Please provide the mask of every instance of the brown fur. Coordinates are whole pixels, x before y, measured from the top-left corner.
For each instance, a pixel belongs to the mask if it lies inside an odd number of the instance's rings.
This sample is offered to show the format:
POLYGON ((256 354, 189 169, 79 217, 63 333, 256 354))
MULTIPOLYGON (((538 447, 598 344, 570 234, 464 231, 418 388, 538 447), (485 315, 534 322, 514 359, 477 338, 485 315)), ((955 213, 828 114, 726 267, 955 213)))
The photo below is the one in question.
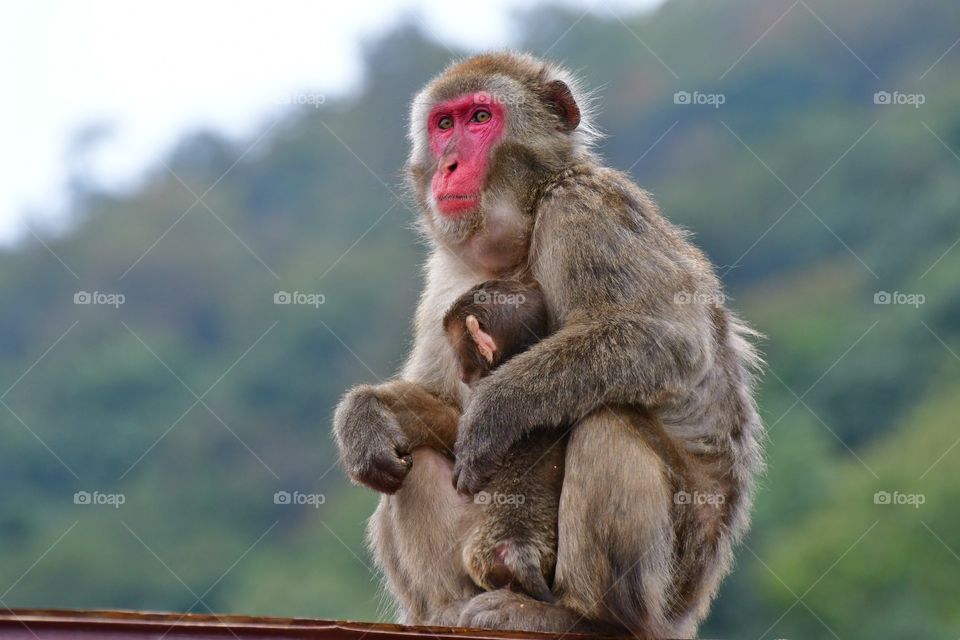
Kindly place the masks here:
MULTIPOLYGON (((555 599, 550 590, 556 559, 558 506, 563 475, 565 444, 550 433, 532 434, 512 448, 483 494, 476 500, 478 512, 463 544, 463 561, 468 574, 478 586, 489 590, 506 587, 520 590, 540 600, 551 602, 555 599)), ((548 329, 546 305, 538 285, 495 279, 473 287, 456 300, 444 316, 443 325, 449 340, 457 354, 464 379, 479 380, 547 335, 548 329), (466 328, 467 316, 477 317, 482 330, 489 334, 496 346, 492 362, 481 355, 466 328)), ((421 387, 400 382, 380 393, 380 400, 394 415, 412 450, 425 445, 451 458, 456 435, 458 412, 421 387)), ((412 462, 412 453, 400 458, 412 462)))
MULTIPOLYGON (((475 502, 481 506, 482 515, 467 537, 463 550, 464 563, 472 579, 486 590, 508 587, 520 590, 542 601, 554 602, 550 588, 556 563, 557 519, 564 464, 565 441, 549 433, 535 433, 526 437, 510 449, 488 485, 475 502)), ((546 336, 549 325, 546 304, 538 285, 496 279, 475 286, 458 299, 444 316, 443 324, 460 364, 463 379, 475 383, 546 336), (481 354, 466 327, 468 317, 477 318, 481 330, 490 336, 495 347, 490 362, 481 354)))
POLYGON ((506 361, 524 351, 549 333, 549 319, 545 300, 538 285, 506 280, 492 280, 477 285, 458 298, 444 316, 443 326, 458 358, 461 369, 467 373, 466 377, 475 380, 486 376, 506 361), (483 330, 490 334, 497 346, 491 362, 483 357, 466 329, 466 323, 469 316, 475 317, 483 330))
POLYGON ((692 637, 731 562, 733 546, 747 529, 755 475, 761 470, 761 426, 752 395, 753 370, 760 362, 748 340, 755 335, 724 306, 722 288, 708 259, 662 216, 651 197, 623 174, 603 167, 589 148, 594 136, 588 103, 572 76, 559 67, 519 54, 494 52, 455 64, 438 76, 415 98, 411 120, 410 189, 423 211, 423 230, 433 245, 417 315, 414 347, 400 377, 462 412, 457 433, 455 466, 420 448, 410 466, 402 460, 409 443, 381 398, 400 381, 350 391, 337 409, 335 431, 346 471, 356 481, 388 490, 370 524, 370 543, 405 620, 563 633, 570 630, 615 629, 646 637, 692 637), (462 540, 478 517, 477 505, 454 494, 450 479, 468 496, 487 486, 510 451, 534 435, 561 438, 571 424, 559 509, 554 604, 504 589, 480 593, 464 571, 451 541, 462 540), (538 280, 549 311, 552 334, 507 362, 469 390, 460 381, 455 351, 446 343, 440 323, 444 312, 465 289, 494 277, 538 280), (481 89, 504 101, 509 120, 503 140, 491 151, 490 170, 478 212, 452 221, 432 207, 429 182, 436 165, 426 144, 424 115, 435 102, 481 89), (568 86, 581 115, 571 131, 572 117, 556 81, 568 86))

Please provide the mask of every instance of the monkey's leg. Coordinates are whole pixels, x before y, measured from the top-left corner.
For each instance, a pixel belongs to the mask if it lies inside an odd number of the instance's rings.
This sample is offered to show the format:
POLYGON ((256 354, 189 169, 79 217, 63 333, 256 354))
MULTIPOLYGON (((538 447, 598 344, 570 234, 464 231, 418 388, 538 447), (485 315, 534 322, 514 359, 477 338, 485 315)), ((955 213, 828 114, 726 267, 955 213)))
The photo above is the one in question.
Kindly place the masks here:
POLYGON ((604 409, 594 413, 573 432, 568 450, 567 467, 560 510, 560 541, 556 589, 562 592, 561 603, 592 619, 623 626, 642 637, 690 637, 695 630, 676 626, 670 622, 669 600, 674 584, 674 556, 675 542, 673 486, 659 446, 651 445, 651 435, 660 432, 660 427, 638 413, 604 409))
POLYGON ((379 506, 368 523, 368 542, 377 564, 385 576, 389 590, 399 605, 401 623, 452 625, 457 623, 463 604, 480 591, 467 574, 461 561, 461 550, 471 514, 476 509, 471 500, 458 495, 452 485, 452 462, 431 448, 421 447, 413 450, 413 464, 402 486, 395 494, 382 496, 379 506))
POLYGON ((574 429, 567 446, 566 466, 560 503, 558 557, 554 589, 557 605, 551 605, 504 591, 480 594, 464 609, 461 624, 491 628, 554 632, 626 629, 641 637, 689 637, 695 630, 672 624, 668 619, 668 598, 673 582, 674 532, 672 518, 672 489, 662 457, 646 441, 632 414, 600 410, 584 418, 574 429))
POLYGON ((481 502, 480 521, 470 534, 463 550, 464 563, 474 581, 487 591, 507 587, 521 591, 541 601, 552 603, 555 599, 550 589, 556 562, 558 512, 565 454, 566 436, 563 432, 543 430, 525 437, 513 447, 487 487, 476 499, 481 502))

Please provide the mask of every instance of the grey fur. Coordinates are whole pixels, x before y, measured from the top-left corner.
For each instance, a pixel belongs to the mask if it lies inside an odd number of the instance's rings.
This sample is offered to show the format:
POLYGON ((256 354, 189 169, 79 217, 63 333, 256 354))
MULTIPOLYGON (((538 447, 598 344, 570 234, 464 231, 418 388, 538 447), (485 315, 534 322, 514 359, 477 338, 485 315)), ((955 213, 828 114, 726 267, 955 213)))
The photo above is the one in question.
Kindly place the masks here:
POLYGON ((732 547, 747 529, 755 475, 762 469, 762 427, 753 399, 753 375, 760 361, 750 342, 754 334, 725 308, 722 289, 710 263, 682 232, 662 217, 650 196, 623 174, 604 168, 588 146, 593 137, 587 112, 574 133, 561 132, 536 87, 559 78, 569 83, 578 101, 582 96, 566 71, 527 56, 507 53, 482 55, 457 63, 429 84, 414 102, 409 169, 411 188, 423 211, 423 227, 433 246, 416 323, 414 346, 400 379, 423 388, 463 412, 457 431, 455 475, 460 491, 470 495, 484 486, 512 446, 530 433, 562 433, 560 427, 572 424, 559 512, 555 605, 503 590, 481 593, 466 576, 457 551, 475 515, 473 503, 459 498, 451 486, 449 462, 431 450, 417 449, 409 466, 402 431, 377 398, 398 383, 349 391, 336 414, 335 430, 346 470, 355 481, 400 483, 394 495, 384 495, 370 525, 370 543, 406 621, 550 631, 622 629, 644 637, 693 637, 732 561, 732 547), (456 378, 453 356, 439 329, 439 319, 458 293, 481 281, 502 276, 534 276, 542 285, 557 332, 507 363, 469 392, 456 378), (425 142, 423 113, 434 101, 480 89, 504 93, 510 100, 508 132, 491 157, 491 172, 476 215, 455 225, 436 214, 428 187, 433 168, 425 142), (716 497, 713 503, 698 503, 696 496, 716 497))

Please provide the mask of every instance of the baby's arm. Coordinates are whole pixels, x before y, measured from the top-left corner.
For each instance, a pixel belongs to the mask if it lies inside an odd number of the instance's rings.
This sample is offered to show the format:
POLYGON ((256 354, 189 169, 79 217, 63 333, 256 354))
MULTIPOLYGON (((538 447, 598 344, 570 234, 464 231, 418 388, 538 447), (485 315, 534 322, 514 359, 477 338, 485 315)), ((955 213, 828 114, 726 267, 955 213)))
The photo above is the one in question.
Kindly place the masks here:
POLYGON ((459 407, 431 393, 422 385, 395 380, 387 392, 380 392, 378 399, 392 411, 400 427, 410 442, 411 449, 421 446, 428 446, 453 459, 453 448, 456 438, 458 421, 461 413, 459 407))

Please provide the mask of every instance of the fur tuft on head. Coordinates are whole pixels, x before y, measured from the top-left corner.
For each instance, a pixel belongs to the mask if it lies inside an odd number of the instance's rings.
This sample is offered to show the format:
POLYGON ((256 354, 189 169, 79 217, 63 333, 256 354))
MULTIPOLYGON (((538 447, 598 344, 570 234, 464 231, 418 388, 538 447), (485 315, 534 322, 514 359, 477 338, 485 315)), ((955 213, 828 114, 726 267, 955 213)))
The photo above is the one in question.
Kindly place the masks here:
POLYGON ((452 61, 445 69, 435 76, 413 100, 409 125, 409 138, 413 149, 412 158, 425 153, 427 115, 431 106, 440 100, 483 88, 489 84, 498 85, 504 89, 502 97, 505 101, 524 100, 523 89, 537 91, 551 82, 559 80, 568 87, 580 111, 580 119, 577 127, 564 135, 568 135, 579 153, 589 153, 602 136, 594 121, 597 105, 597 93, 586 90, 584 82, 573 72, 559 64, 542 60, 528 53, 510 50, 504 50, 484 53, 452 61))

